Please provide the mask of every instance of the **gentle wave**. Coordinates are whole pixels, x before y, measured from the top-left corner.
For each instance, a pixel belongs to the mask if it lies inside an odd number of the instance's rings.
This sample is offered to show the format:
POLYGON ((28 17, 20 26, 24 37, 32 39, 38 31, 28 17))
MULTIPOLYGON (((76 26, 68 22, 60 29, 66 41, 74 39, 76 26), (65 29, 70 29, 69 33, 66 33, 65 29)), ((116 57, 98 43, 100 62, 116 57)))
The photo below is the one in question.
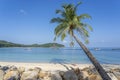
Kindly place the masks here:
MULTIPOLYGON (((60 63, 90 63, 89 59, 87 57, 84 53, 82 49, 78 48, 56 48, 58 49, 50 48, 0 48, 0 61, 5 61, 9 62, 7 61, 14 62, 39 62, 60 63)), ((99 50, 95 50, 94 48, 90 48, 90 50, 92 53, 100 63, 115 64, 120 64, 120 50, 114 50, 111 48, 102 48, 99 50)))

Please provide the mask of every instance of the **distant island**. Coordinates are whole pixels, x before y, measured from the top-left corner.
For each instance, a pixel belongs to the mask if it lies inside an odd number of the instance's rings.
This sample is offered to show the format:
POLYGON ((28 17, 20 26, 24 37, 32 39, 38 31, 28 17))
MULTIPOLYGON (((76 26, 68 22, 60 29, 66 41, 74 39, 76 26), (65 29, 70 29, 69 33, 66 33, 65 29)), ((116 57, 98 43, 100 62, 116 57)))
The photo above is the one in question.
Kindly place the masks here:
POLYGON ((0 40, 0 47, 66 47, 62 44, 55 43, 51 43, 39 44, 33 44, 29 45, 21 44, 14 43, 2 40, 0 40))

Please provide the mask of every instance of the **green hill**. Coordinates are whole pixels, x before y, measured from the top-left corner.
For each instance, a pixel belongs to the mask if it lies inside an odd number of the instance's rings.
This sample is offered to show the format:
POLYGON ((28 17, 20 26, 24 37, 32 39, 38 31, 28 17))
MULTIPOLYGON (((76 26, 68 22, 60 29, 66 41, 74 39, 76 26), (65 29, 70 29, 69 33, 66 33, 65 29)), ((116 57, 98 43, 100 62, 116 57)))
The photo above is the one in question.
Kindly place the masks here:
POLYGON ((56 43, 51 43, 39 44, 35 44, 27 45, 14 43, 2 40, 0 40, 0 47, 64 47, 64 45, 56 43))

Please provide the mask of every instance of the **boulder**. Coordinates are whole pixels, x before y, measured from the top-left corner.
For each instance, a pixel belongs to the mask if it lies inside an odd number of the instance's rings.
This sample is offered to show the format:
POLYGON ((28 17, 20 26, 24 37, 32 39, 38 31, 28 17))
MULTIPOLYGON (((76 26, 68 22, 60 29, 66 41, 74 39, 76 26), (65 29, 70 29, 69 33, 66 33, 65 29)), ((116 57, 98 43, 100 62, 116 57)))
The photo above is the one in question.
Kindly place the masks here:
POLYGON ((96 79, 97 77, 97 76, 93 74, 92 73, 89 77, 89 80, 98 80, 96 79))
POLYGON ((8 70, 15 71, 17 70, 17 67, 15 66, 10 66, 10 69, 8 70))
POLYGON ((37 80, 38 78, 38 72, 36 71, 27 71, 23 72, 21 76, 21 80, 37 80))
POLYGON ((1 70, 5 71, 9 69, 9 67, 7 66, 3 66, 2 65, 1 70))
POLYGON ((78 68, 74 68, 76 69, 73 69, 78 78, 78 80, 84 80, 83 77, 84 79, 83 74, 83 72, 78 68))
POLYGON ((51 76, 51 80, 62 80, 62 78, 59 73, 60 72, 52 72, 50 78, 51 76))
POLYGON ((88 67, 90 68, 85 68, 82 70, 83 74, 83 78, 89 80, 102 80, 102 79, 94 67, 88 67))
POLYGON ((74 71, 76 75, 79 75, 81 72, 82 71, 78 68, 73 68, 74 71))
POLYGON ((87 71, 82 71, 83 75, 83 80, 86 80, 88 77, 89 76, 87 71))
POLYGON ((62 71, 59 71, 59 75, 63 77, 64 73, 66 72, 62 71))
POLYGON ((4 80, 3 79, 5 72, 2 70, 0 70, 0 80, 4 80))
POLYGON ((101 75, 95 74, 90 74, 92 75, 88 76, 88 79, 91 80, 101 80, 103 79, 99 76, 101 75))
POLYGON ((72 70, 71 70, 64 72, 64 73, 62 77, 64 80, 78 80, 78 78, 74 71, 72 70))
POLYGON ((4 76, 4 80, 19 80, 20 78, 19 72, 17 71, 11 71, 7 72, 4 76))
POLYGON ((47 71, 40 71, 38 75, 39 79, 42 79, 49 76, 50 73, 47 71))

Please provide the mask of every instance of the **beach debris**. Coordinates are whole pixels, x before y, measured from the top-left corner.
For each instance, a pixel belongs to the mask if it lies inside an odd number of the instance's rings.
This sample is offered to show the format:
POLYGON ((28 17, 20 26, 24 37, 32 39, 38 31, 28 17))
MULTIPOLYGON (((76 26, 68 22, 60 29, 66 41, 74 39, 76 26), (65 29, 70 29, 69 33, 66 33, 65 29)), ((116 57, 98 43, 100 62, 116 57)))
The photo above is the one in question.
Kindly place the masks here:
POLYGON ((107 73, 110 77, 112 80, 118 80, 113 73, 107 73))
POLYGON ((113 72, 113 74, 118 78, 116 79, 120 80, 120 72, 113 72))
POLYGON ((36 67, 33 69, 39 73, 42 69, 40 67, 36 67))
POLYGON ((18 70, 20 74, 20 75, 25 71, 25 67, 19 67, 18 70))

